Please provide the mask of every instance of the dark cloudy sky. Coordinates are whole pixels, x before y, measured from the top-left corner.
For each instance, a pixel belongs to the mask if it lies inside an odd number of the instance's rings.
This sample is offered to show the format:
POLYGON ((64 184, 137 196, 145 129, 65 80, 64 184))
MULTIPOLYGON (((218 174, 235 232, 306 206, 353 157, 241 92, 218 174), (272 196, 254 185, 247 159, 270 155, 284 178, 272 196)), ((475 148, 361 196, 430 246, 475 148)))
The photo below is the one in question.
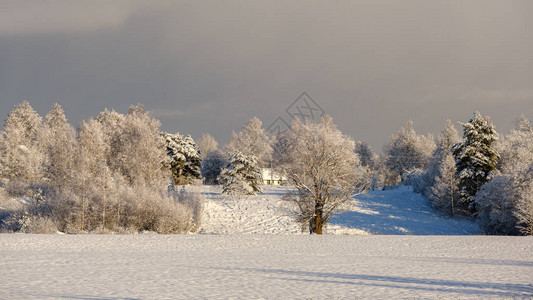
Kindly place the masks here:
POLYGON ((476 109, 492 118, 500 132, 506 132, 520 114, 533 118, 533 1, 261 1, 167 1, 0 1, 0 112, 3 120, 14 105, 26 99, 43 116, 56 101, 61 104, 74 125, 108 107, 125 113, 130 104, 142 103, 160 119, 164 130, 191 134, 197 138, 204 130, 223 143, 227 142, 232 130, 239 130, 248 119, 257 115, 266 127, 279 116, 285 116, 285 109, 305 90, 335 120, 341 130, 359 140, 368 141, 378 153, 390 135, 412 118, 419 133, 438 133, 448 118, 455 122, 468 120, 476 109))

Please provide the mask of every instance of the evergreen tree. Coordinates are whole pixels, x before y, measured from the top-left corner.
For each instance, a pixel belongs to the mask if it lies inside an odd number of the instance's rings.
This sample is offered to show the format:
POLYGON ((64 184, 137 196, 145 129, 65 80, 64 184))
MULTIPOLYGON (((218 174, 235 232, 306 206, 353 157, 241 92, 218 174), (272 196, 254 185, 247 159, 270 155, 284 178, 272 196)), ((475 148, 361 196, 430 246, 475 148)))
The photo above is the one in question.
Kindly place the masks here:
POLYGON ((233 195, 255 195, 256 192, 262 193, 261 182, 262 184, 262 175, 256 157, 252 155, 248 156, 238 152, 231 155, 227 167, 224 169, 219 177, 219 181, 223 183, 223 193, 233 195))
POLYGON ((497 138, 497 134, 492 123, 488 117, 484 117, 477 111, 468 123, 463 124, 463 137, 464 141, 453 146, 452 150, 456 161, 457 174, 456 175, 459 181, 459 186, 461 198, 461 203, 473 213, 478 210, 474 198, 480 187, 491 179, 496 169, 496 163, 499 156, 493 148, 493 144, 497 138))
POLYGON ((191 184, 195 179, 201 178, 201 165, 202 163, 197 145, 190 136, 183 137, 178 133, 175 134, 163 133, 163 137, 165 138, 167 154, 170 160, 170 167, 175 185, 191 184))

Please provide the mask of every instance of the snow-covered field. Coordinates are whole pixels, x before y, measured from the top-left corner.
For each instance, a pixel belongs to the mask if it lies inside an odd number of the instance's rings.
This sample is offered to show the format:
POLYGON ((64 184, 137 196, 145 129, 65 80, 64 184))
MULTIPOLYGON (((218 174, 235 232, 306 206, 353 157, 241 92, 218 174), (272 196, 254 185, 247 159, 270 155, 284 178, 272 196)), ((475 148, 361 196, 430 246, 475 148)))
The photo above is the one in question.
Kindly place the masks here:
POLYGON ((219 299, 223 298, 246 299, 338 299, 342 298, 389 299, 405 298, 416 299, 444 299, 533 298, 533 239, 525 237, 465 236, 365 236, 331 235, 318 236, 302 235, 94 235, 40 235, 2 234, 0 238, 0 299, 219 299))
POLYGON ((533 239, 529 237, 505 237, 470 235, 480 232, 475 223, 442 218, 431 210, 424 199, 405 188, 387 191, 376 191, 357 197, 357 201, 347 213, 334 219, 323 236, 301 234, 299 225, 293 222, 280 198, 285 191, 283 187, 266 187, 264 194, 239 199, 221 195, 217 187, 190 187, 202 190, 207 199, 204 220, 198 234, 184 235, 159 235, 151 234, 129 235, 44 235, 0 234, 0 299, 295 299, 339 299, 343 298, 386 299, 406 298, 413 299, 444 299, 533 298, 533 239))

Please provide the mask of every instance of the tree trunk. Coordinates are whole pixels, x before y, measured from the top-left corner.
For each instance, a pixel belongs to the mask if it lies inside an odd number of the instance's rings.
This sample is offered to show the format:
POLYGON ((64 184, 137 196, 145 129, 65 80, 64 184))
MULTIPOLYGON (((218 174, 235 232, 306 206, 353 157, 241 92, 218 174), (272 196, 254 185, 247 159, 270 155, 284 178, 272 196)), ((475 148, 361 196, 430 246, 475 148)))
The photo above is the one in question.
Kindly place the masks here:
POLYGON ((323 224, 323 213, 322 209, 318 208, 316 209, 315 209, 314 223, 312 227, 313 231, 312 233, 318 234, 322 234, 323 224))

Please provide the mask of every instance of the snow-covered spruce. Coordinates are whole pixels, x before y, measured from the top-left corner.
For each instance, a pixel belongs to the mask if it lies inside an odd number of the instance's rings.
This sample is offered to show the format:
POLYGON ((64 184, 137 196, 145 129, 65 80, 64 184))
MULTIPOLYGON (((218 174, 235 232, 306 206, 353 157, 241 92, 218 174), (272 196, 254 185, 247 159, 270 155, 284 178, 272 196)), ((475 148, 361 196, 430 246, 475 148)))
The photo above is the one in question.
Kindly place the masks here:
POLYGON ((190 135, 184 137, 178 133, 173 134, 167 133, 162 133, 162 135, 165 139, 167 154, 170 161, 169 163, 173 178, 174 184, 177 185, 189 184, 201 177, 201 160, 199 150, 196 144, 190 135))
POLYGON ((452 150, 456 161, 457 173, 461 198, 461 204, 473 214, 479 210, 474 200, 474 197, 481 187, 492 178, 496 170, 496 162, 499 157, 492 144, 497 140, 497 134, 492 123, 488 117, 483 117, 479 112, 475 112, 473 118, 468 122, 463 124, 463 137, 464 141, 453 146, 452 150))
POLYGON ((262 182, 262 176, 260 168, 259 169, 257 158, 252 155, 247 156, 239 152, 230 155, 228 166, 221 172, 218 181, 223 184, 223 193, 231 195, 254 195, 262 192, 261 184, 262 182))

